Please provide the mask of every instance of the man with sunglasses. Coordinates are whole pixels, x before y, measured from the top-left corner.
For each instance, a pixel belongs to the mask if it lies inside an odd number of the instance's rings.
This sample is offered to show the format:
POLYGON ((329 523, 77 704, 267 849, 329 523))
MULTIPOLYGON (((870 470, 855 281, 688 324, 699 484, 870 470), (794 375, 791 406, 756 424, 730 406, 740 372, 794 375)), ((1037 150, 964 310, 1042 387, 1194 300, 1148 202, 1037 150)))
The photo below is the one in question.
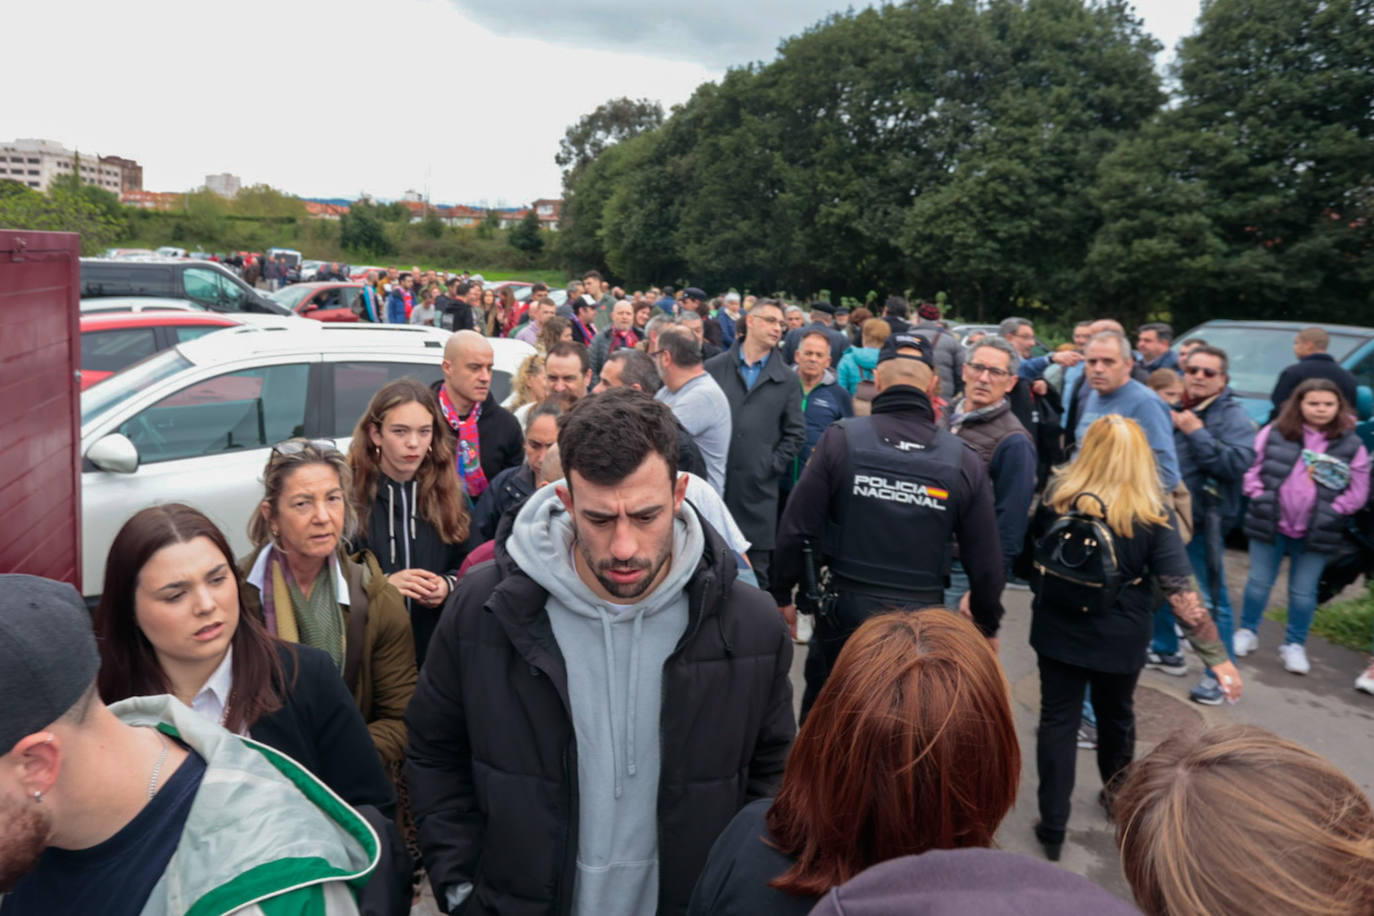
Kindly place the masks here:
MULTIPOLYGON (((949 430, 974 448, 986 467, 993 487, 995 513, 1004 569, 1009 583, 1012 578, 1012 565, 1023 544, 1036 482, 1037 452, 1029 432, 1011 411, 1007 396, 1017 382, 1020 357, 1012 344, 1000 337, 986 338, 972 349, 962 367, 963 397, 953 404, 948 420, 949 430)), ((968 588, 968 577, 957 554, 952 563, 949 586, 945 591, 945 606, 956 607, 968 588)))
MULTIPOLYGON (((1204 344, 1193 349, 1182 364, 1186 384, 1182 402, 1171 411, 1179 473, 1191 496, 1196 531, 1187 545, 1188 555, 1224 645, 1231 653, 1233 617, 1222 566, 1224 548, 1220 538, 1237 521, 1241 511, 1242 477, 1254 460, 1255 425, 1230 390, 1226 351, 1204 344), (1213 542, 1209 552, 1208 537, 1209 528, 1213 542)), ((1179 677, 1187 673, 1171 614, 1156 614, 1155 635, 1146 665, 1179 677)), ((1190 694, 1191 700, 1207 705, 1220 705, 1226 696, 1209 672, 1190 694)))

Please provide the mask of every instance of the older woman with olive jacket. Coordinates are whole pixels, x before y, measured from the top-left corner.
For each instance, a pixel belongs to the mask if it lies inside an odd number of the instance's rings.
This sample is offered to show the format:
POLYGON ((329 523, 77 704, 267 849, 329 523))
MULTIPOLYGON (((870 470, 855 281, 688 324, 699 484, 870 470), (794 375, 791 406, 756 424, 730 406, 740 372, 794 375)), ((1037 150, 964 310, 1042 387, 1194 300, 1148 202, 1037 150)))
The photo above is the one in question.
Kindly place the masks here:
POLYGON ((276 446, 264 472, 265 496, 248 529, 256 550, 242 561, 244 606, 277 637, 322 649, 329 654, 358 705, 383 762, 391 768, 403 761, 406 742, 404 714, 417 682, 414 641, 403 599, 367 550, 349 556, 339 549, 344 537, 356 528, 356 516, 349 499, 350 472, 342 454, 330 442, 293 439, 276 446))

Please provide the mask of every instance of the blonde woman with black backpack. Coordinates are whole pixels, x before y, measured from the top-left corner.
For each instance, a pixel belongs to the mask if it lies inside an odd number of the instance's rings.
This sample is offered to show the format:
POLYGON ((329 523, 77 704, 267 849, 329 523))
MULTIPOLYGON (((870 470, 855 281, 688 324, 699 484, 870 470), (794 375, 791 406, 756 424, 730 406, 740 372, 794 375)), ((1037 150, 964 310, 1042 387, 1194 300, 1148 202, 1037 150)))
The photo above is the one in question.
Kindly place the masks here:
POLYGON ((1210 665, 1231 702, 1241 697, 1242 681, 1219 639, 1216 628, 1192 581, 1192 571, 1183 542, 1165 505, 1152 452, 1142 429, 1133 420, 1109 414, 1090 425, 1074 462, 1054 470, 1033 522, 1037 558, 1031 581, 1034 596, 1030 642, 1037 654, 1042 695, 1037 741, 1040 819, 1035 832, 1049 859, 1058 861, 1067 825, 1076 766, 1076 737, 1085 691, 1089 684, 1098 727, 1097 763, 1104 787, 1099 799, 1109 812, 1113 786, 1134 755, 1133 695, 1152 635, 1155 584, 1161 588, 1201 659, 1210 665))

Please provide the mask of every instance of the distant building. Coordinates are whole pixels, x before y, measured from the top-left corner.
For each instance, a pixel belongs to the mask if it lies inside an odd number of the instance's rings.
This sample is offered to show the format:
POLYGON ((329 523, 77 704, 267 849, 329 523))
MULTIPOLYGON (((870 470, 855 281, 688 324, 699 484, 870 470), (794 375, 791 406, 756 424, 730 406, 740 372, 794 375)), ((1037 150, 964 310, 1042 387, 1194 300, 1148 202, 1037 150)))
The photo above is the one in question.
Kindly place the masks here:
MULTIPOLYGON (((84 184, 97 186, 117 194, 122 191, 123 167, 116 164, 106 164, 106 159, 113 160, 118 157, 101 157, 90 154, 79 154, 54 141, 43 139, 24 138, 0 144, 0 179, 10 179, 37 191, 46 191, 54 179, 76 173, 84 184)), ((117 160, 128 163, 137 171, 138 181, 141 187, 141 166, 130 160, 117 160)))
POLYGON ((350 208, 346 205, 307 200, 303 203, 310 218, 320 219, 339 220, 341 216, 349 212, 350 208))
POLYGON ((552 230, 557 230, 560 223, 562 199, 538 199, 533 202, 531 206, 535 210, 540 222, 541 227, 552 230))
POLYGON ((141 165, 135 161, 115 156, 103 156, 98 160, 102 166, 108 166, 120 169, 120 183, 119 192, 141 191, 143 186, 143 170, 141 165))
POLYGON ((181 193, 169 192, 156 192, 140 190, 125 191, 120 196, 121 202, 126 205, 143 209, 168 211, 179 209, 184 205, 184 197, 181 193))
POLYGON ((453 227, 470 227, 478 225, 485 216, 485 210, 464 205, 456 205, 454 206, 441 206, 436 209, 440 219, 447 225, 453 227))
POLYGON ((225 198, 234 198, 241 189, 241 182, 238 176, 228 173, 221 173, 206 176, 204 187, 209 190, 225 198))
POLYGON ((423 203, 425 199, 421 193, 412 189, 407 189, 402 196, 401 201, 405 203, 423 203))

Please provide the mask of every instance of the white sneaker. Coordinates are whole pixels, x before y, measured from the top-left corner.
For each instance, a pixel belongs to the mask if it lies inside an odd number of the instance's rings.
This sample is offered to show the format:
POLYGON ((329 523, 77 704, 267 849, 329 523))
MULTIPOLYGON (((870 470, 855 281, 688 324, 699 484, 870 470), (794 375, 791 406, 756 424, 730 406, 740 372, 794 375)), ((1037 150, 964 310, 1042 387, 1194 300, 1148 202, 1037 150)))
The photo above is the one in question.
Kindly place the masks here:
POLYGON ((1238 657, 1244 657, 1258 648, 1257 634, 1250 629, 1240 628, 1233 635, 1233 652, 1238 657))
POLYGON ((1285 670, 1295 674, 1304 675, 1310 672, 1310 665, 1305 652, 1305 647, 1300 644, 1286 643, 1279 648, 1279 655, 1283 663, 1285 670))
POLYGON ((800 645, 808 645, 813 633, 813 617, 809 614, 799 613, 797 621, 797 635, 793 642, 800 645))
POLYGON ((1355 689, 1373 695, 1374 695, 1374 661, 1370 665, 1355 681, 1355 689))

